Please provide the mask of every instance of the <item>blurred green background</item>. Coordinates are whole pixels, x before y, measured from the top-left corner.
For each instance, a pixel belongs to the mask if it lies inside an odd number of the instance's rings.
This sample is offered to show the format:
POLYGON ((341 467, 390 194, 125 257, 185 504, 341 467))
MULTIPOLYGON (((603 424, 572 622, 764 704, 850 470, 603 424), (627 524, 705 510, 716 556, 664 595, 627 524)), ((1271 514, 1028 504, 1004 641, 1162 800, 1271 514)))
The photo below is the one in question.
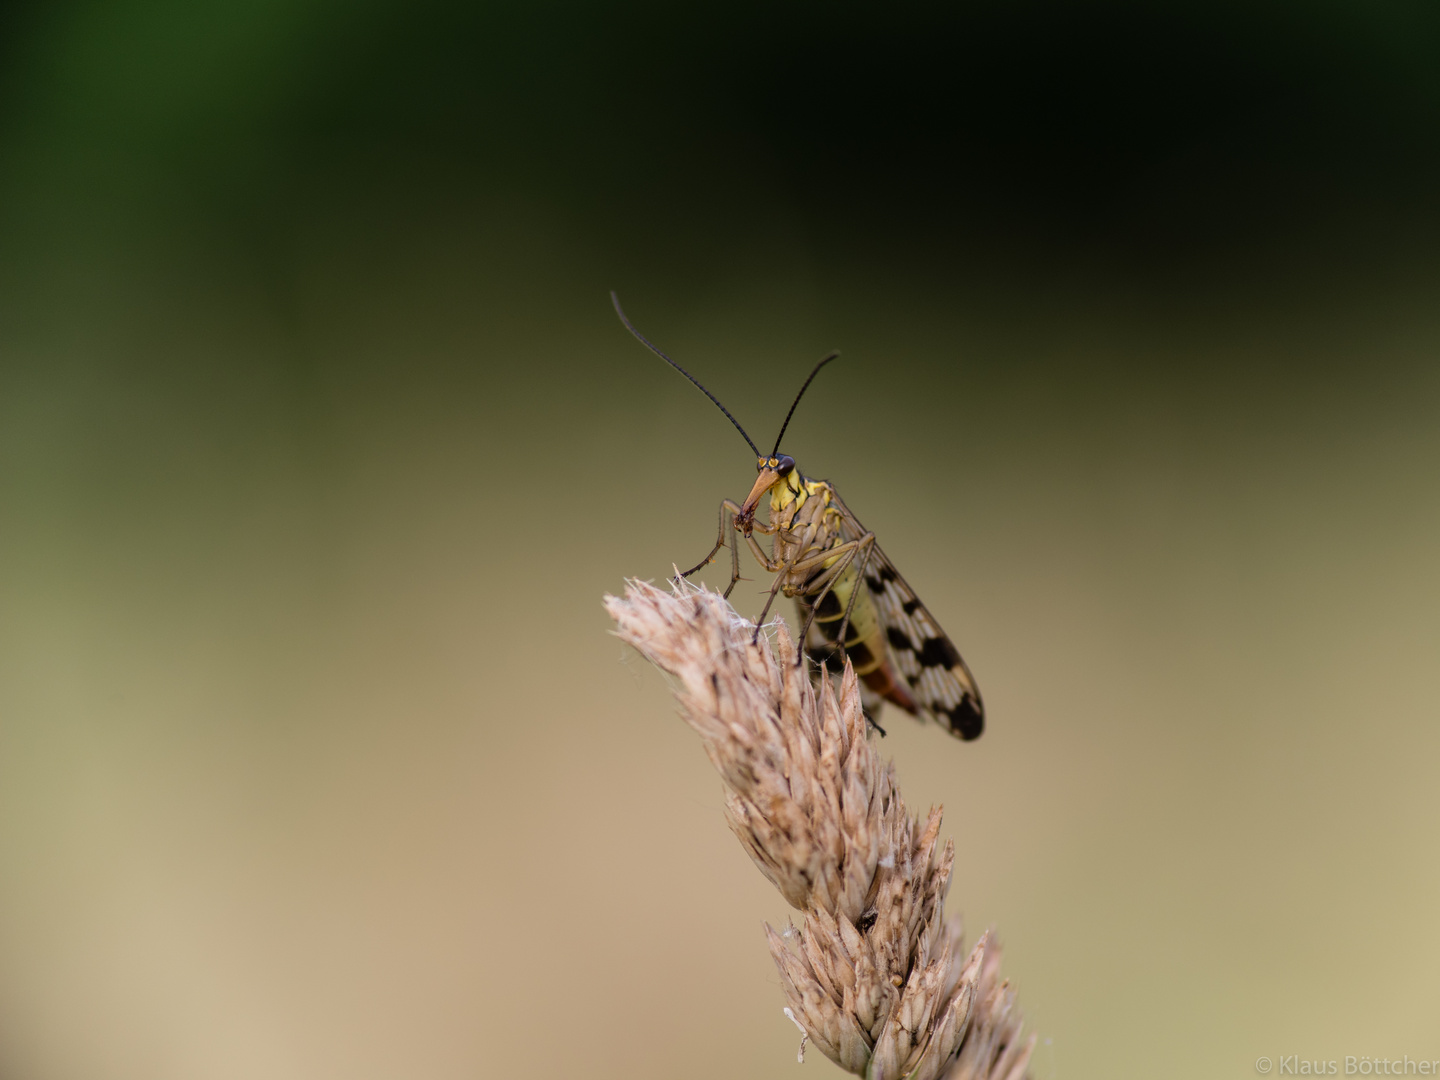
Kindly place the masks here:
MULTIPOLYGON (((0 1074, 9 1079, 796 1076, 795 1043, 760 928, 789 914, 722 825, 719 784, 655 674, 608 635, 600 594, 698 559, 712 541, 717 502, 748 490, 754 463, 722 416, 617 325, 606 292, 615 287, 638 325, 696 373, 765 445, 814 359, 840 347, 785 440, 805 471, 833 479, 962 648, 985 692, 991 727, 971 746, 895 717, 886 742, 913 808, 942 800, 959 854, 951 901, 974 931, 995 924, 1038 1047, 1036 1078, 1254 1076, 1257 1056, 1440 1058, 1437 657, 1440 640, 1440 13, 1432 3, 657 4, 114 0, 8 5, 0 22, 0 1074)), ((736 598, 753 614, 761 573, 736 598)), ((816 1054, 804 1074, 840 1075, 816 1054)))

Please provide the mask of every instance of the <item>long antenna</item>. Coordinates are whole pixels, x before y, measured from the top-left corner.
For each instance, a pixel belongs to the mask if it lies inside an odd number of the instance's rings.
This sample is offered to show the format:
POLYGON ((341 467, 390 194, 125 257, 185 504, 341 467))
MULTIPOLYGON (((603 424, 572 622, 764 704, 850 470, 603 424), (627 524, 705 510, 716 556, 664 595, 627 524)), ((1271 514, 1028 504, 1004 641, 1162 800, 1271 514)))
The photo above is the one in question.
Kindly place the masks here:
POLYGON ((610 294, 615 309, 621 321, 634 337, 654 353, 663 359, 683 375, 703 392, 724 414, 741 434, 759 458, 758 448, 739 423, 718 399, 712 394, 692 375, 641 334, 631 323, 622 309, 616 293, 612 290, 610 294))
POLYGON ((820 360, 805 381, 793 402, 777 437, 771 457, 775 455, 778 451, 781 440, 798 403, 808 387, 822 367, 840 355, 839 350, 832 352, 820 360))

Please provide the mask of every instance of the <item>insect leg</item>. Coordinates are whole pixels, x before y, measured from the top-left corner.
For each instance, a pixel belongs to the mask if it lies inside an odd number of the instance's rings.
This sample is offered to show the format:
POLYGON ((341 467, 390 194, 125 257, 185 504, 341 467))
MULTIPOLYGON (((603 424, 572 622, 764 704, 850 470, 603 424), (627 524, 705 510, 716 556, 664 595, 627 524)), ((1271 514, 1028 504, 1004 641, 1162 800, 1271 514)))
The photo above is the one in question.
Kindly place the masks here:
MULTIPOLYGON (((723 594, 723 598, 727 599, 740 579, 739 560, 739 542, 735 535, 736 531, 733 527, 733 520, 734 512, 731 511, 730 521, 722 524, 722 530, 728 534, 729 546, 731 551, 732 577, 723 594), (727 523, 730 527, 726 528, 727 523)), ((725 542, 723 536, 721 542, 725 542)))
POLYGON ((849 541, 819 550, 812 554, 808 554, 789 565, 787 569, 792 572, 804 571, 819 566, 827 560, 839 557, 857 548, 862 541, 849 541))
POLYGON ((839 628, 837 639, 842 655, 845 651, 845 637, 856 600, 862 587, 868 587, 864 579, 864 575, 871 555, 874 549, 874 534, 870 533, 855 542, 864 549, 864 555, 857 572, 856 583, 850 597, 839 628))
MULTIPOLYGON (((779 564, 774 560, 765 559, 757 550, 757 554, 765 564, 767 569, 777 573, 777 577, 758 620, 752 642, 758 642, 759 630, 770 607, 789 574, 810 569, 821 565, 827 560, 848 555, 852 557, 857 542, 850 541, 832 547, 823 549, 812 555, 804 555, 787 564, 779 564)), ((832 579, 835 575, 833 566, 825 569, 832 579)), ((798 644, 803 653, 804 641, 803 636, 798 644)))
MULTIPOLYGON (((777 574, 764 607, 756 621, 754 634, 752 636, 752 645, 757 643, 761 627, 770 608, 785 579, 785 575, 788 571, 783 565, 777 574)), ((800 647, 803 652, 803 640, 800 647)))
POLYGON ((784 564, 767 555, 752 536, 746 538, 754 556, 768 572, 778 572, 784 564))
MULTIPOLYGON (((840 626, 838 635, 842 656, 844 652, 844 642, 853 608, 861 588, 868 588, 868 583, 865 579, 865 573, 871 556, 875 549, 875 535, 870 533, 858 541, 863 545, 865 553, 857 571, 856 582, 840 626)), ((867 710, 865 717, 869 724, 875 728, 883 738, 887 735, 886 731, 867 710)))
MULTIPOLYGON (((824 573, 824 587, 811 604, 809 612, 799 637, 802 646, 797 657, 797 667, 803 663, 804 655, 803 643, 807 640, 809 631, 817 616, 820 605, 826 596, 830 594, 836 581, 853 560, 854 554, 853 548, 842 560, 829 567, 824 573)), ((846 620, 842 621, 841 634, 837 644, 840 655, 844 656, 844 647, 843 634, 855 596, 854 591, 846 610, 846 620)))
MULTIPOLYGON (((781 590, 788 574, 792 572, 801 564, 800 560, 785 563, 772 557, 767 557, 752 536, 747 538, 757 558, 768 571, 777 574, 763 609, 756 621, 755 631, 752 637, 752 644, 758 643, 759 632, 778 592, 781 590)), ((798 646, 803 653, 803 638, 798 646)))
MULTIPOLYGON (((679 575, 683 578, 687 578, 710 563, 720 548, 724 546, 729 530, 729 523, 735 513, 739 513, 740 507, 732 501, 727 499, 722 502, 720 509, 719 531, 716 544, 700 563, 679 575)), ((738 579, 738 565, 735 575, 738 579)))
MULTIPOLYGON (((854 542, 856 546, 842 563, 837 563, 831 570, 839 571, 849 566, 854 560, 856 551, 863 549, 864 553, 857 570, 854 584, 836 635, 835 648, 842 659, 846 657, 846 636, 853 611, 861 588, 868 587, 864 576, 875 547, 874 533, 869 533, 854 542)), ((820 600, 831 591, 840 574, 834 573, 826 583, 825 589, 817 599, 806 625, 806 632, 817 613, 820 600)), ((864 718, 883 738, 887 732, 866 709, 864 718)))

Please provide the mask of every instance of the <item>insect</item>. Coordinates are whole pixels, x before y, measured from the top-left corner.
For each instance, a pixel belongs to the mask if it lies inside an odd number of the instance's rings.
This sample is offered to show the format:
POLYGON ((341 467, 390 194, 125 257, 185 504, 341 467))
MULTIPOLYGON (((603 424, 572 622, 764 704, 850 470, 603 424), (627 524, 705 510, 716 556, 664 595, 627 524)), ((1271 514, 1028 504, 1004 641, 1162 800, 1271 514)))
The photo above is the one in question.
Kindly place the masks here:
POLYGON ((742 539, 763 567, 776 576, 756 626, 754 641, 778 593, 797 600, 804 651, 817 664, 847 656, 859 680, 865 716, 884 734, 876 720, 882 703, 888 701, 916 716, 932 719, 963 740, 974 740, 984 731, 984 705, 973 676, 953 644, 877 544, 874 536, 843 503, 833 484, 804 476, 791 456, 779 453, 781 440, 798 403, 820 370, 840 354, 831 353, 816 363, 793 402, 770 454, 762 454, 736 419, 698 380, 641 334, 628 320, 614 292, 610 295, 619 318, 634 337, 696 385, 724 413, 756 454, 757 477, 745 502, 722 501, 717 542, 703 560, 679 576, 685 579, 711 563, 729 541, 732 577, 724 594, 727 598, 739 580, 739 544, 742 539), (769 522, 757 520, 755 512, 768 494, 769 522), (771 551, 766 554, 754 534, 773 535, 771 551))

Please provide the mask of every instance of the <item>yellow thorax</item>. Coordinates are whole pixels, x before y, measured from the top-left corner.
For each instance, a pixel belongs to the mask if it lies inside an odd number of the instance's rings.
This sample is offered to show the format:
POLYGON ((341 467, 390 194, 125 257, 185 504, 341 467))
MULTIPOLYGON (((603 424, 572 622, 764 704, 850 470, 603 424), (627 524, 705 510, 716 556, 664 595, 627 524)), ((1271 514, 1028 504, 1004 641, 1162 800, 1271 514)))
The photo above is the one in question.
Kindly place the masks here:
POLYGON ((811 496, 823 496, 823 490, 826 486, 823 481, 817 481, 799 477, 797 468, 794 474, 779 478, 770 490, 772 516, 788 512, 792 515, 800 509, 811 496))

